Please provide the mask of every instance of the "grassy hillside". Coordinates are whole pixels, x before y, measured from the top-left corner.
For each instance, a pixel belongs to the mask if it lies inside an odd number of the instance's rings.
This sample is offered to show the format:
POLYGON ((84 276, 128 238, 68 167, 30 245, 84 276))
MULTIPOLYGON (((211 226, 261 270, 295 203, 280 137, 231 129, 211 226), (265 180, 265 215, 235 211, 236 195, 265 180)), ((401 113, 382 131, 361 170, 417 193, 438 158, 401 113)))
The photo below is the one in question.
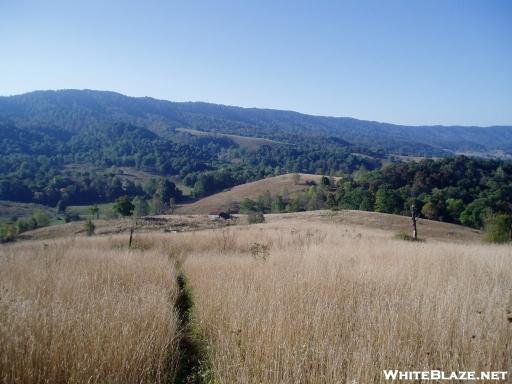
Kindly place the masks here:
MULTIPOLYGON (((512 288, 512 263, 509 246, 483 245, 473 242, 479 234, 458 226, 421 220, 418 227, 425 244, 394 239, 395 231, 408 226, 405 218, 374 213, 325 211, 267 216, 267 223, 223 227, 190 232, 162 233, 136 233, 133 249, 127 250, 127 234, 112 235, 113 221, 99 225, 107 236, 79 237, 39 241, 25 241, 0 247, 0 303, 2 310, 0 333, 1 368, 5 382, 82 382, 94 375, 93 383, 129 383, 166 382, 177 374, 186 382, 263 383, 338 383, 343 382, 384 383, 383 369, 430 369, 476 371, 506 371, 511 365, 512 310, 509 299, 512 288), (181 317, 180 307, 193 310, 181 317)), ((205 216, 180 217, 208 222, 205 216)))
POLYGON ((299 193, 304 191, 309 187, 311 182, 319 185, 322 177, 322 175, 300 174, 300 179, 299 183, 295 183, 292 173, 279 176, 272 177, 236 186, 226 191, 215 194, 199 200, 193 203, 180 206, 176 209, 176 213, 183 214, 207 214, 213 211, 228 211, 232 208, 238 208, 242 200, 246 198, 255 199, 269 191, 272 195, 281 194, 285 191, 290 194, 299 193))
MULTIPOLYGON (((348 227, 353 231, 370 230, 382 233, 389 238, 393 238, 397 234, 410 232, 410 219, 404 216, 371 212, 343 210, 339 211, 320 210, 307 212, 272 214, 265 214, 265 220, 270 224, 291 228, 305 221, 320 225, 327 224, 332 224, 339 227, 341 232, 348 227)), ((135 227, 135 238, 143 237, 150 233, 156 233, 160 232, 171 233, 207 230, 232 226, 243 226, 247 224, 247 215, 234 215, 234 219, 227 221, 222 220, 218 221, 209 219, 206 214, 174 214, 153 216, 132 220, 128 219, 94 220, 97 235, 111 235, 124 234, 127 240, 130 227, 135 227)), ((465 242, 478 243, 482 241, 483 232, 459 225, 422 219, 418 219, 418 232, 420 237, 429 240, 452 242, 465 242)), ((84 222, 82 221, 41 228, 25 232, 18 236, 17 240, 49 240, 74 236, 85 236, 84 222)))
MULTIPOLYGON (((202 330, 209 347, 211 364, 220 382, 309 383, 384 383, 382 369, 417 370, 435 367, 446 371, 467 370, 506 370, 511 364, 512 350, 509 341, 511 336, 509 292, 511 288, 512 265, 507 248, 460 244, 435 243, 421 245, 390 239, 378 232, 353 230, 351 226, 312 223, 306 220, 292 224, 265 224, 233 231, 223 250, 199 246, 192 250, 184 265, 194 292, 198 325, 202 330)), ((184 235, 183 242, 209 242, 203 237, 199 238, 184 235)), ((207 235, 213 243, 217 237, 212 233, 207 235)))

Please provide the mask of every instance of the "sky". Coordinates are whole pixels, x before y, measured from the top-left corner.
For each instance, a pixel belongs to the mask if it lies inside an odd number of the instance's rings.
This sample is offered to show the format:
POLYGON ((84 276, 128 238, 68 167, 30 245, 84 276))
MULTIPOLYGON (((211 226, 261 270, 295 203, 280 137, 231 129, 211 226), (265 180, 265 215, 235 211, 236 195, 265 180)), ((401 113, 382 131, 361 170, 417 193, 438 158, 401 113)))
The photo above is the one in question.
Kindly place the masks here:
POLYGON ((41 89, 89 89, 110 90, 133 96, 147 96, 176 101, 202 101, 247 107, 284 109, 319 115, 340 116, 410 125, 512 125, 512 1, 504 0, 416 0, 334 1, 268 0, 248 1, 142 0, 136 1, 70 0, 0 0, 0 95, 18 94, 41 89))

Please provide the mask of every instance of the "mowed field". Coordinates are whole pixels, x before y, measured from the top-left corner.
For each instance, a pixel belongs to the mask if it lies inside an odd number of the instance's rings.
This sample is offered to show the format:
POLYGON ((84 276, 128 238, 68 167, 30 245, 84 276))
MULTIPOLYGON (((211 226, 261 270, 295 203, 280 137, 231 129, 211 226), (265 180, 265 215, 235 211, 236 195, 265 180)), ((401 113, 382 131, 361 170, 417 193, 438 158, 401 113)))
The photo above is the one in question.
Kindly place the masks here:
POLYGON ((180 342, 190 330, 202 341, 204 357, 194 368, 194 382, 241 383, 360 383, 384 383, 382 369, 500 371, 512 369, 512 246, 481 245, 476 234, 456 243, 433 232, 426 236, 430 223, 421 224, 426 242, 416 243, 396 239, 392 215, 357 218, 350 212, 331 213, 324 211, 308 214, 268 215, 266 224, 240 225, 178 233, 136 233, 133 249, 126 249, 126 234, 21 242, 0 247, 0 375, 2 382, 82 382, 99 383, 188 382, 174 379, 180 368, 180 356, 188 355, 187 344, 180 342), (186 279, 193 303, 190 328, 181 327, 176 310, 178 298, 177 275, 186 279))
POLYGON ((245 198, 256 199, 268 191, 272 194, 272 196, 286 192, 291 194, 304 191, 309 187, 308 182, 320 183, 322 175, 305 174, 301 173, 298 185, 294 182, 292 173, 268 178, 236 186, 226 191, 222 192, 206 197, 195 202, 177 207, 175 212, 179 214, 207 214, 212 211, 228 211, 231 207, 236 206, 245 198))

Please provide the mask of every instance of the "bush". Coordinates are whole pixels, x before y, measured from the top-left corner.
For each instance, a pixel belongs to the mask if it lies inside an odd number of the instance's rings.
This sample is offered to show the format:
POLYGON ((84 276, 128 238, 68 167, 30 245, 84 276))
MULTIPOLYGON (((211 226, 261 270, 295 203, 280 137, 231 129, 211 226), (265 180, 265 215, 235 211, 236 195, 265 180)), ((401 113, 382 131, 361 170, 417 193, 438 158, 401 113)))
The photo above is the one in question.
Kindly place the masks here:
POLYGON ((74 212, 66 212, 64 218, 65 223, 68 223, 74 221, 80 221, 80 217, 78 213, 74 212))
POLYGON ((512 240, 512 218, 510 215, 500 214, 489 216, 489 218, 485 221, 485 233, 484 240, 491 243, 504 243, 512 240))
POLYGON ((38 209, 33 213, 33 217, 36 222, 38 228, 39 227, 44 227, 49 225, 51 220, 48 214, 43 211, 44 210, 38 209))
POLYGON ((15 224, 17 233, 20 233, 28 231, 37 228, 37 224, 36 220, 32 217, 28 217, 30 218, 19 218, 16 222, 15 224))
POLYGON ((85 223, 84 226, 87 236, 91 236, 94 234, 95 230, 95 226, 92 220, 88 219, 85 223))
POLYGON ((7 223, 0 223, 0 243, 2 243, 7 242, 15 240, 16 235, 17 233, 16 228, 14 225, 7 223))
POLYGON ((419 238, 415 239, 410 235, 409 234, 404 232, 400 232, 400 233, 395 234, 394 238, 397 239, 406 241, 419 242, 425 242, 425 239, 419 238))
POLYGON ((265 220, 264 216, 262 212, 250 212, 248 215, 248 220, 249 224, 256 224, 265 222, 265 220))

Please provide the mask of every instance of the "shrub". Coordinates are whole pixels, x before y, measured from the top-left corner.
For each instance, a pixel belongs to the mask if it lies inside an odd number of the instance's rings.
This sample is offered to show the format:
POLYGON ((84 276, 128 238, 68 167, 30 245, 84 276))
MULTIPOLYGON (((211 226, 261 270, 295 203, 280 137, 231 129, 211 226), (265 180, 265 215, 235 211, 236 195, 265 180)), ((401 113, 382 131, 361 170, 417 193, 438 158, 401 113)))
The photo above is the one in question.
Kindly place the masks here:
POLYGON ((28 217, 30 218, 19 218, 16 222, 15 224, 17 233, 21 233, 27 231, 37 228, 37 224, 36 220, 32 217, 28 217))
POLYGON ((126 216, 131 216, 133 213, 134 208, 135 208, 130 199, 128 196, 122 196, 118 198, 117 198, 113 206, 113 211, 125 217, 126 216))
POLYGON ((270 254, 270 250, 272 246, 272 242, 262 243, 254 242, 256 243, 252 243, 249 247, 249 251, 253 257, 257 260, 266 261, 268 258, 270 254))
POLYGON ((425 242, 425 239, 421 238, 414 239, 412 236, 407 233, 403 232, 401 232, 396 234, 395 234, 394 238, 397 239, 406 241, 421 242, 425 242))
POLYGON ((484 240, 491 243, 504 243, 512 240, 512 218, 510 215, 502 214, 497 214, 489 217, 485 222, 485 233, 484 240))
POLYGON ((250 212, 248 215, 248 220, 249 224, 254 224, 263 223, 266 221, 262 212, 250 212))
POLYGON ((74 212, 66 212, 64 217, 64 221, 67 223, 74 221, 80 221, 80 217, 78 213, 74 212))
POLYGON ((0 223, 0 243, 2 243, 12 241, 15 239, 17 232, 16 233, 16 228, 14 225, 7 223, 0 223))
POLYGON ((38 209, 33 213, 33 217, 36 222, 38 228, 39 227, 49 226, 51 220, 50 219, 49 215, 42 210, 38 209))
POLYGON ((95 226, 92 220, 88 219, 85 223, 84 226, 87 236, 91 236, 94 234, 95 230, 95 226))

